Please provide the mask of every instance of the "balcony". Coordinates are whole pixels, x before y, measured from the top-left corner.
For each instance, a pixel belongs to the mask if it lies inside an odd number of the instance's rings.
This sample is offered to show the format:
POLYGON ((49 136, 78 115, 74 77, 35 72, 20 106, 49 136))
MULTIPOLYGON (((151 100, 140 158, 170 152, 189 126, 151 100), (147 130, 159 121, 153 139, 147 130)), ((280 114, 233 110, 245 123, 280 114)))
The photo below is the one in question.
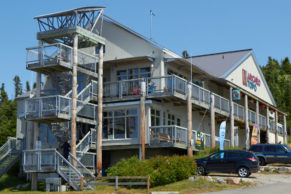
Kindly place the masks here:
MULTIPOLYGON (((187 135, 188 133, 187 128, 182 127, 174 125, 169 125, 171 126, 154 126, 150 127, 150 147, 174 147, 184 149, 188 148, 187 147, 187 135)), ((211 134, 201 133, 201 139, 196 138, 197 134, 197 130, 192 130, 192 137, 194 144, 192 148, 196 150, 205 148, 206 147, 211 147, 211 134), (202 144, 199 145, 197 143, 198 141, 202 144), (204 145, 201 147, 200 145, 204 145)), ((229 148, 230 144, 230 140, 226 139, 224 141, 224 146, 229 148)), ((219 145, 219 141, 216 141, 216 145, 219 145)))
MULTIPOLYGON (((57 44, 53 44, 45 45, 41 47, 37 47, 27 48, 27 61, 26 59, 27 69, 29 70, 46 74, 49 74, 55 72, 62 72, 71 71, 73 66, 73 48, 63 44, 59 43, 57 44)), ((77 69, 79 72, 87 74, 91 76, 97 77, 96 66, 98 59, 97 57, 90 55, 78 49, 78 58, 77 69)))
MULTIPOLYGON (((67 121, 71 120, 71 98, 63 96, 57 95, 55 96, 49 96, 37 98, 27 99, 23 103, 24 108, 22 108, 23 112, 19 113, 19 115, 23 115, 26 119, 31 121, 48 122, 58 122, 67 121)), ((92 124, 96 124, 96 105, 88 103, 85 103, 81 101, 77 101, 77 121, 84 122, 92 124)))

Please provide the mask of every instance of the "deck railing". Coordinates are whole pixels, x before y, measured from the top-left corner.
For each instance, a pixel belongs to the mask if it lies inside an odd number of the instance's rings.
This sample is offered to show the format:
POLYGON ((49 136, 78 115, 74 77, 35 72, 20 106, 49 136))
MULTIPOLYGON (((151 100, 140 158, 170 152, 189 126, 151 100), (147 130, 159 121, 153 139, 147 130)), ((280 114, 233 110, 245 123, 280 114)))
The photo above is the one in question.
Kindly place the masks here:
POLYGON ((187 145, 187 129, 183 127, 172 125, 168 126, 151 126, 150 129, 150 143, 151 145, 164 144, 177 144, 175 143, 183 144, 187 145))
MULTIPOLYGON (((33 98, 25 100, 24 105, 24 113, 25 117, 30 119, 31 120, 36 119, 40 119, 51 118, 60 116, 60 114, 62 114, 61 116, 70 119, 71 115, 71 98, 59 95, 55 95, 57 96, 49 96, 37 98, 33 98)), ((77 116, 78 116, 90 119, 96 120, 96 108, 97 106, 93 104, 87 103, 81 101, 77 101, 77 116)))
POLYGON ((233 111, 235 116, 239 118, 240 119, 244 120, 244 111, 245 111, 243 106, 236 103, 233 103, 233 105, 234 111, 233 111))
POLYGON ((56 172, 60 174, 75 190, 80 190, 80 186, 83 179, 83 176, 79 170, 78 170, 55 149, 43 149, 41 150, 24 150, 23 153, 23 166, 24 172, 56 172))
POLYGON ((256 122, 256 112, 253 111, 249 109, 248 112, 248 121, 255 124, 256 122))
POLYGON ((262 115, 259 115, 259 122, 260 126, 266 129, 266 125, 267 127, 266 122, 266 117, 262 115))
MULTIPOLYGON (((44 45, 41 47, 35 47, 27 48, 27 58, 26 60, 27 68, 33 68, 37 67, 53 65, 58 64, 61 62, 65 63, 68 67, 72 68, 73 64, 73 48, 66 45, 59 43, 54 44, 44 45), (42 52, 41 56, 39 56, 40 54, 42 52), (41 57, 41 61, 40 59, 39 57, 41 57)), ((96 65, 98 61, 98 58, 83 51, 79 50, 78 51, 78 66, 91 71, 96 72, 96 65)))

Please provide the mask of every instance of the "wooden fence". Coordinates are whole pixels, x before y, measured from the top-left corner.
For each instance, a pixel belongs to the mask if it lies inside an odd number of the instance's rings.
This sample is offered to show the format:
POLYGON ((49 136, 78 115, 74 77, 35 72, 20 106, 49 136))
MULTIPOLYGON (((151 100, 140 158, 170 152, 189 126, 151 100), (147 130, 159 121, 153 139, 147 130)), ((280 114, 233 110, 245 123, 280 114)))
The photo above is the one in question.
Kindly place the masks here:
POLYGON ((89 185, 93 186, 104 185, 110 185, 115 186, 115 190, 117 191, 118 190, 118 186, 136 186, 140 185, 147 186, 147 190, 149 193, 150 183, 150 176, 113 176, 109 177, 109 176, 107 177, 96 177, 90 178, 92 177, 85 178, 89 185), (144 182, 121 182, 118 180, 135 180, 137 179, 142 180, 147 180, 144 182), (113 182, 97 182, 104 180, 116 180, 113 182))

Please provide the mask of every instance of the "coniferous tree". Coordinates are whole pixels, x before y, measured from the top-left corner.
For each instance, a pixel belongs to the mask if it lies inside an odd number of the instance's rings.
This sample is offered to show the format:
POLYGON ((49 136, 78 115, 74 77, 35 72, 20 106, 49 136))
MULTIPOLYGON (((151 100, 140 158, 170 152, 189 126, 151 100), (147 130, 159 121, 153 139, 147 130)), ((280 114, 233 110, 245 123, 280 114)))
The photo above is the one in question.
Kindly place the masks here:
POLYGON ((28 81, 26 81, 26 92, 29 92, 30 90, 30 85, 28 81))
POLYGON ((184 50, 182 53, 183 58, 188 58, 189 56, 188 52, 186 51, 188 50, 184 50))
POLYGON ((0 91, 1 91, 1 95, 0 93, 1 97, 1 103, 4 103, 8 101, 8 96, 5 90, 5 85, 6 84, 2 83, 0 91))
POLYGON ((17 97, 22 94, 22 84, 20 80, 19 76, 16 75, 13 80, 14 81, 15 89, 15 97, 17 97))

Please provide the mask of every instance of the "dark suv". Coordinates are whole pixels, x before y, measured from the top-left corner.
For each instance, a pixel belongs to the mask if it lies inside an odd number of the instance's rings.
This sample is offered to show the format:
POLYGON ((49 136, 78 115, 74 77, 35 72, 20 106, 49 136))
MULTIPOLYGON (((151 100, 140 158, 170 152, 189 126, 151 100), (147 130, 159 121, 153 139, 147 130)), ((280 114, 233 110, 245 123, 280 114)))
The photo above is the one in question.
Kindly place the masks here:
POLYGON ((288 147, 288 146, 281 144, 258 144, 251 146, 250 151, 254 152, 255 154, 259 159, 260 165, 265 165, 268 163, 291 163, 291 148, 288 147))
POLYGON ((223 151, 220 151, 210 155, 204 158, 198 159, 196 160, 197 166, 197 174, 200 175, 206 175, 210 172, 235 173, 239 173, 237 174, 241 177, 246 177, 250 176, 251 173, 256 172, 258 171, 259 167, 259 162, 257 157, 251 152, 240 150, 227 150, 223 151))

